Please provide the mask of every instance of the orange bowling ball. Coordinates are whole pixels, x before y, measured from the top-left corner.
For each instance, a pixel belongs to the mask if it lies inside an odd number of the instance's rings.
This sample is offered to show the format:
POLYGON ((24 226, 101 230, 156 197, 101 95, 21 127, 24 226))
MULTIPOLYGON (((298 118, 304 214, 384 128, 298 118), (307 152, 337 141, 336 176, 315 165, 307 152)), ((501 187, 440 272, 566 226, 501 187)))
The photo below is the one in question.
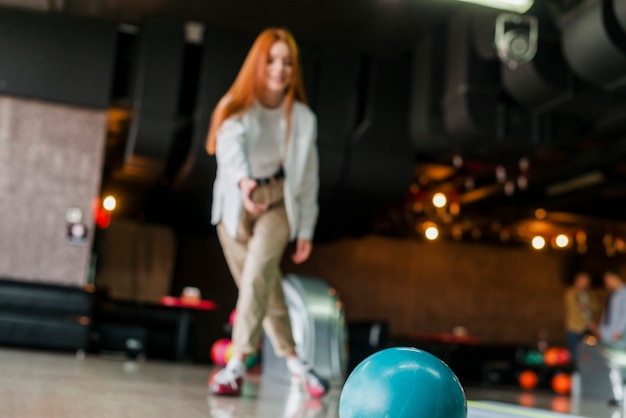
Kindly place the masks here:
POLYGON ((531 390, 535 388, 538 382, 538 378, 536 373, 531 370, 526 370, 521 372, 518 379, 519 384, 522 389, 527 390, 531 390))
POLYGON ((545 365, 550 366, 556 366, 560 364, 561 357, 560 350, 560 349, 555 347, 551 347, 551 348, 546 349, 544 353, 544 361, 545 365))
POLYGON ((569 374, 563 373, 557 373, 552 379, 552 387, 555 392, 559 394, 564 395, 570 393, 571 387, 571 378, 569 374))

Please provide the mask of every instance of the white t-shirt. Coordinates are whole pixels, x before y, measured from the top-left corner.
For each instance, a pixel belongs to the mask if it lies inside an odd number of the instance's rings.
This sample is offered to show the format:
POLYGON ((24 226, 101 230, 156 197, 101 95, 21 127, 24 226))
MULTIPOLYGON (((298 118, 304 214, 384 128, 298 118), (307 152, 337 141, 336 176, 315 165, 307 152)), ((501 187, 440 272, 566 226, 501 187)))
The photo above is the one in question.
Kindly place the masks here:
POLYGON ((251 176, 254 178, 266 178, 271 177, 279 171, 285 151, 286 133, 286 120, 283 105, 276 108, 268 108, 263 106, 258 102, 254 105, 258 108, 259 138, 248 152, 248 156, 251 176))

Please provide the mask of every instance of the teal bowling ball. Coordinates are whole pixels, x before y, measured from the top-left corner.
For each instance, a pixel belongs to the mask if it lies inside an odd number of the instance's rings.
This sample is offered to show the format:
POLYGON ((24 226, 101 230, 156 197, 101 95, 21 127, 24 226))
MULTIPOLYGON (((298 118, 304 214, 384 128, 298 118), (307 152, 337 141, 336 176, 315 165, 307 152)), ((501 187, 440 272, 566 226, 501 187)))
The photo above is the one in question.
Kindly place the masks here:
POLYGON ((345 383, 340 397, 339 418, 467 418, 467 404, 464 391, 457 377, 445 363, 435 356, 422 350, 406 347, 395 347, 382 350, 366 358, 352 371, 345 383))

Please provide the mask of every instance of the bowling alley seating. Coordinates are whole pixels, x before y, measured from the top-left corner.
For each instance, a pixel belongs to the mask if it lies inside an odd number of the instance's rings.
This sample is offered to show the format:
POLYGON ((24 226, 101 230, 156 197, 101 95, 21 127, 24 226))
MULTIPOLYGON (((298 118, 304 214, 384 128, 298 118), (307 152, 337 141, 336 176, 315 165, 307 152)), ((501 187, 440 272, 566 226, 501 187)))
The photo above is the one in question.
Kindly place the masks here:
POLYGON ((90 340, 90 351, 101 353, 116 353, 125 354, 130 357, 143 356, 168 360, 173 360, 175 356, 175 340, 177 328, 181 313, 177 310, 173 310, 154 303, 118 300, 111 297, 104 291, 98 291, 94 309, 94 324, 90 340))
POLYGON ((75 351, 86 350, 88 343, 88 338, 92 323, 93 305, 93 295, 91 287, 83 288, 4 279, 0 279, 0 345, 32 348, 75 351))

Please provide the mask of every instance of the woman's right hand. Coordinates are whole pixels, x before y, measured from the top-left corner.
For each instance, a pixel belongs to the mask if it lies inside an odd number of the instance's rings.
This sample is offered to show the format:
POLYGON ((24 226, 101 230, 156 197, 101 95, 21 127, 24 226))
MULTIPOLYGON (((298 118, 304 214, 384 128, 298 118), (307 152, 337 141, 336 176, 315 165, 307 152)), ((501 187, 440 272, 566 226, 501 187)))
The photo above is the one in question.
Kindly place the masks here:
POLYGON ((245 177, 240 181, 239 186, 241 190, 243 205, 245 209, 249 212, 253 214, 259 214, 267 210, 268 206, 267 204, 263 204, 255 203, 252 199, 252 192, 256 189, 257 185, 256 181, 252 179, 245 177))

